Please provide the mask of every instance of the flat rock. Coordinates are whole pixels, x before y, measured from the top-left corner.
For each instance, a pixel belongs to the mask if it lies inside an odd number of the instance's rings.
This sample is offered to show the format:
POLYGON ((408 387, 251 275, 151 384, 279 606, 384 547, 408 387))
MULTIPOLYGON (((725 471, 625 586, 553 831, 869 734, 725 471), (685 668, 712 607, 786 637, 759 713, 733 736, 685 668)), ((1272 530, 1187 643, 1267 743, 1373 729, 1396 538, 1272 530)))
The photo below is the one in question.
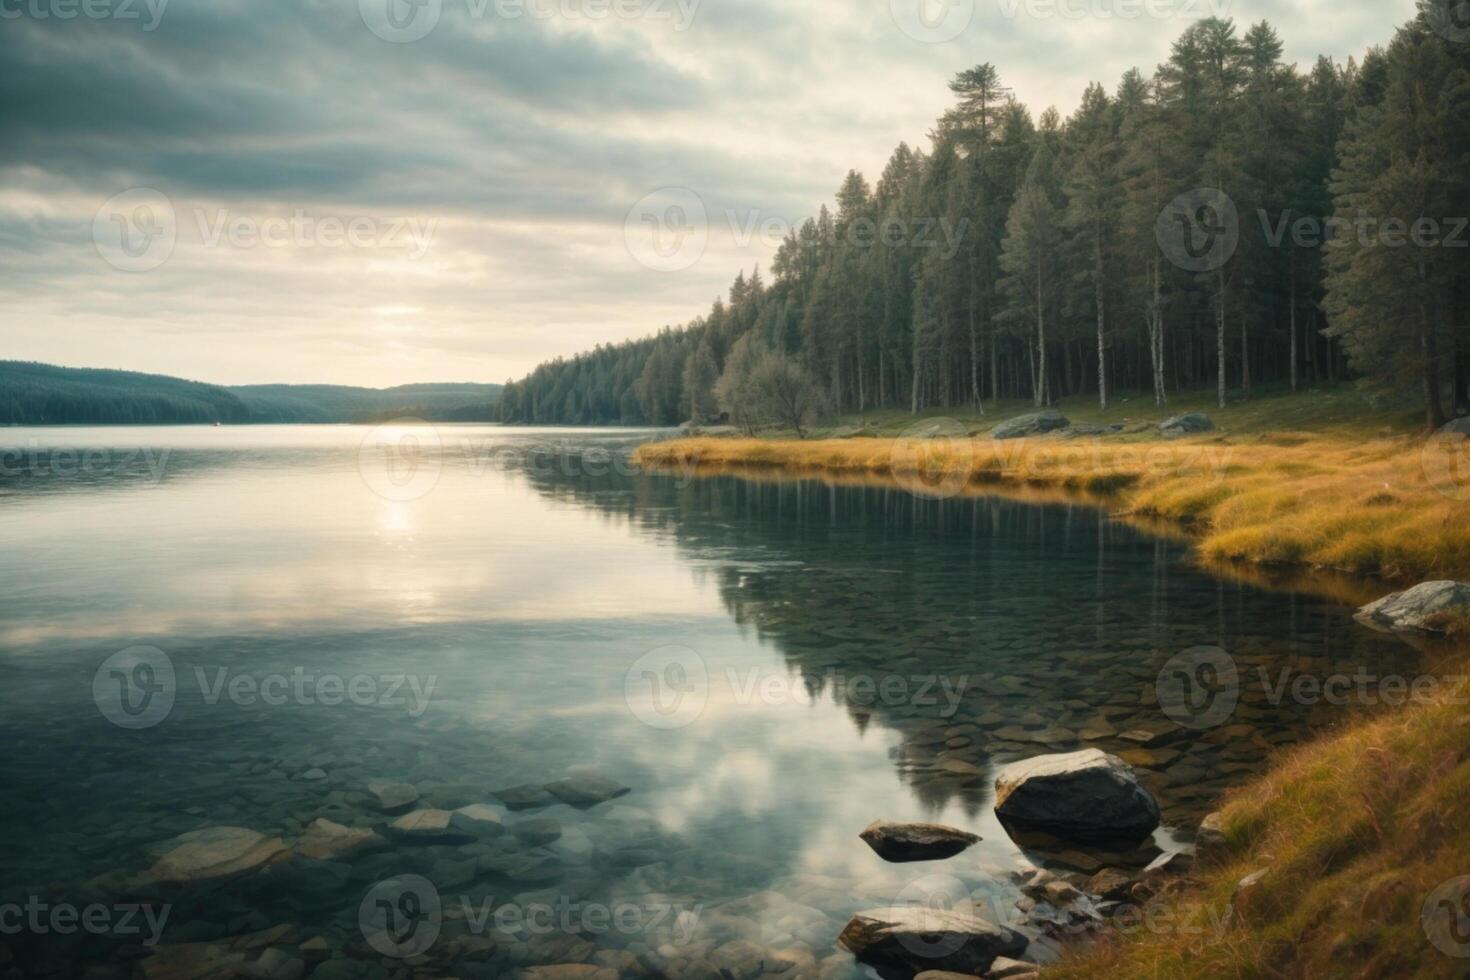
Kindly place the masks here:
POLYGON ((918 906, 875 908, 859 913, 849 921, 837 941, 860 961, 874 966, 916 971, 933 969, 972 974, 983 974, 998 956, 1017 956, 1026 949, 1029 940, 1019 933, 964 912, 934 909, 918 906))
POLYGON ((571 777, 546 784, 544 789, 554 797, 574 807, 586 809, 627 794, 631 791, 629 787, 624 786, 603 776, 594 774, 571 777))
POLYGON ((1433 633, 1443 631, 1438 622, 1441 617, 1470 614, 1470 584, 1451 581, 1424 582, 1406 591, 1389 595, 1361 608, 1354 617, 1361 623, 1381 632, 1396 633, 1433 633))
POLYGON ((1071 423, 1062 413, 1054 409, 1049 409, 1021 416, 998 423, 990 432, 993 440, 1007 440, 1042 434, 1067 428, 1071 423))
POLYGON ((439 841, 465 839, 466 834, 451 825, 451 812, 434 809, 422 809, 403 815, 389 825, 388 830, 395 835, 406 840, 439 841))
POLYGON ((376 807, 384 813, 394 813, 406 810, 419 800, 418 790, 410 784, 381 781, 372 781, 367 787, 369 793, 373 795, 376 807))
POLYGON ((175 839, 176 846, 159 859, 147 875, 157 881, 189 884, 226 879, 252 872, 283 856, 287 850, 281 838, 269 838, 254 830, 235 827, 214 827, 186 833, 175 839))
POLYGON ((495 836, 504 832, 503 815, 500 808, 484 804, 473 804, 456 809, 451 815, 451 826, 479 836, 495 836))
POLYGON ((1110 843, 1143 840, 1160 824, 1159 805, 1139 781, 1132 768, 1118 758, 1095 748, 1067 754, 1041 756, 1009 765, 997 775, 995 812, 1007 829, 1040 830, 1067 840, 1110 843))
POLYGON ((493 796, 512 811, 526 810, 549 806, 560 801, 552 795, 541 785, 521 785, 494 792, 493 796))
POLYGON ((941 825, 918 823, 898 823, 875 821, 858 835, 884 860, 895 863, 941 860, 957 855, 982 839, 977 835, 941 825))
POLYGON ((560 839, 563 833, 561 823, 553 817, 540 817, 518 821, 507 828, 517 840, 530 847, 544 846, 560 839))
POLYGON ((317 818, 307 828, 293 850, 301 856, 317 860, 330 861, 342 860, 365 851, 386 846, 387 841, 369 828, 350 828, 323 818, 317 818))
POLYGON ((1159 433, 1165 437, 1175 437, 1215 430, 1215 425, 1208 415, 1201 413, 1185 413, 1166 420, 1159 425, 1159 433))
POLYGON ((1036 977, 1040 970, 1036 964, 1005 957, 997 957, 986 974, 987 980, 1019 980, 1026 977, 1036 977))

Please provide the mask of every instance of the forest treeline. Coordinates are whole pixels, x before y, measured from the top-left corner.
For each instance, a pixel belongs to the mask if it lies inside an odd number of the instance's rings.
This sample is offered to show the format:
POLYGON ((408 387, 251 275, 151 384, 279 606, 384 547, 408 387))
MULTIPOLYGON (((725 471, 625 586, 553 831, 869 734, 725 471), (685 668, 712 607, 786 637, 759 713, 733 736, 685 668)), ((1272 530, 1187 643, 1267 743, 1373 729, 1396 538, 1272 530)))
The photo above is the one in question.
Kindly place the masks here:
POLYGON ((552 361, 505 388, 499 416, 513 422, 674 424, 728 416, 719 384, 746 345, 793 362, 832 410, 977 408, 1001 398, 1049 403, 1060 397, 1143 390, 1161 404, 1181 388, 1215 389, 1222 404, 1266 382, 1288 386, 1351 376, 1382 395, 1421 398, 1431 426, 1470 406, 1470 231, 1470 33, 1455 18, 1456 0, 1420 0, 1418 14, 1386 45, 1341 65, 1324 56, 1306 70, 1283 62, 1279 34, 1264 21, 1242 31, 1230 20, 1204 19, 1187 28, 1152 75, 1130 70, 1111 92, 1093 83, 1069 119, 1050 109, 1035 117, 987 63, 961 73, 950 84, 956 100, 930 132, 927 150, 899 145, 875 184, 850 171, 834 203, 785 237, 767 275, 742 272, 706 315, 646 338, 552 361))
POLYGON ((272 385, 225 387, 164 376, 112 370, 77 369, 27 362, 0 362, 0 424, 82 424, 317 423, 374 422, 408 415, 435 421, 493 421, 501 386, 469 384, 419 384, 381 390, 340 386, 272 385))

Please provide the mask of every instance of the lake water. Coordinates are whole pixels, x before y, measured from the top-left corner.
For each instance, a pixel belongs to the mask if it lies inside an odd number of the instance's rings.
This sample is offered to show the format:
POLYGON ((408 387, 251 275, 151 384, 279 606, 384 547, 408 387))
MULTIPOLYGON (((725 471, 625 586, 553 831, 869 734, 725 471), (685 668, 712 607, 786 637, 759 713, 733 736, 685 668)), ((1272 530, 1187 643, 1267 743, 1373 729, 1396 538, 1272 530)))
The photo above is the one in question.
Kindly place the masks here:
MULTIPOLYGON (((161 946, 213 942, 286 925, 267 939, 286 950, 321 935, 329 958, 312 976, 507 976, 530 964, 598 963, 623 976, 865 976, 834 940, 854 910, 964 893, 1019 925, 1013 871, 1036 863, 1063 870, 1089 864, 1075 849, 1017 846, 990 811, 997 766, 1038 753, 1098 745, 1132 761, 1164 807, 1156 848, 1184 841, 1228 786, 1259 770, 1266 755, 1343 719, 1351 708, 1272 695, 1281 677, 1414 673, 1415 653, 1355 626, 1345 605, 1212 577, 1192 566, 1185 544, 1147 536, 1088 507, 981 498, 927 500, 896 489, 633 472, 622 458, 648 431, 345 427, 0 429, 0 657, 3 904, 168 906, 161 946), (246 828, 293 847, 314 819, 382 831, 387 845, 340 861, 289 857, 224 880, 172 886, 142 877, 182 834, 215 827, 246 828), (1202 643, 1225 649, 1239 667, 1239 700, 1227 716, 1183 727, 1155 693, 1161 667, 1202 643), (422 808, 495 807, 509 832, 414 840, 389 835, 369 783, 412 783, 422 808), (944 863, 885 865, 856 835, 874 819, 937 821, 981 834, 983 843, 944 863), (539 787, 593 771, 630 792, 586 809, 569 806, 539 787), (424 923, 411 943, 391 931, 393 914, 424 923)), ((64 930, 43 922, 0 937, 0 955, 29 975, 119 976, 152 948, 124 928, 64 930)))

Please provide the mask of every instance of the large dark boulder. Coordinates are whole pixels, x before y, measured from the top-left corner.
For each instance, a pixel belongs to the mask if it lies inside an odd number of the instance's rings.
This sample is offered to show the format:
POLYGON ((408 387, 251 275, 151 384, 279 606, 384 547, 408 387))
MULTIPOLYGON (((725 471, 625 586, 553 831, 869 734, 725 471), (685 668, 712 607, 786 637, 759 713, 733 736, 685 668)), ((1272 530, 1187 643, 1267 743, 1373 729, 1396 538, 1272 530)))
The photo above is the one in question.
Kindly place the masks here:
POLYGON ((940 825, 917 823, 895 823, 876 821, 859 835, 881 858, 894 863, 941 860, 957 855, 982 839, 977 835, 940 825))
POLYGON ((995 925, 968 912, 929 908, 921 905, 872 909, 854 915, 837 940, 860 961, 876 967, 915 972, 935 970, 977 975, 984 974, 998 956, 1018 956, 1029 946, 1026 937, 1011 929, 995 925))
POLYGON ((1451 581, 1435 581, 1423 583, 1405 591, 1389 595, 1361 608, 1354 617, 1360 622, 1381 632, 1402 633, 1432 633, 1441 631, 1440 620, 1446 617, 1470 615, 1470 584, 1451 581))
POLYGON ((1094 748, 1066 754, 1040 756, 1009 765, 997 775, 995 812, 1009 831, 1042 831, 1068 840, 1114 844, 1138 842, 1149 836, 1160 823, 1159 806, 1128 764, 1117 757, 1094 748))
POLYGON ((1071 423, 1062 413, 1054 409, 1047 410, 1010 419, 996 425, 991 431, 992 438, 996 440, 1006 440, 1038 435, 1067 428, 1071 423))

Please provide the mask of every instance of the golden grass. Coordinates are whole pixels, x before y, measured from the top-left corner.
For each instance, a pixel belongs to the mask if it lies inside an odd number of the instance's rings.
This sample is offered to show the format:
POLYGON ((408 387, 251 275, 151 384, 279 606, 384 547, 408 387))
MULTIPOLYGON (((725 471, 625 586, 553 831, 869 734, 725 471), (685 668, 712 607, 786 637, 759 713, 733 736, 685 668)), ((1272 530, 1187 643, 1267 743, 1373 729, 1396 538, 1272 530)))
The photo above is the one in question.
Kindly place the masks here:
MULTIPOLYGON (((1442 887, 1470 869, 1470 713, 1443 673, 1437 703, 1414 705, 1284 755, 1263 779, 1232 794, 1224 808, 1229 854, 1198 872, 1201 882, 1122 932, 1044 972, 1046 978, 1347 977, 1462 977, 1467 963, 1432 944, 1420 918, 1426 903, 1456 913, 1456 928, 1470 923, 1470 903, 1456 886, 1442 887), (1258 869, 1270 869, 1265 879, 1246 895, 1232 901, 1237 882, 1258 869)), ((1463 933, 1465 953, 1470 954, 1470 933, 1463 933)))
POLYGON ((768 468, 796 475, 828 474, 884 478, 919 493, 941 496, 984 491, 995 486, 1052 488, 1089 496, 1122 513, 1196 525, 1200 555, 1207 560, 1291 564, 1400 581, 1470 576, 1470 440, 1455 442, 1408 434, 1357 438, 1337 432, 1231 436, 1229 433, 1172 441, 1066 440, 1050 437, 996 443, 987 437, 938 439, 870 438, 813 441, 709 438, 682 439, 642 446, 635 456, 640 465, 700 473, 740 468, 768 468))

